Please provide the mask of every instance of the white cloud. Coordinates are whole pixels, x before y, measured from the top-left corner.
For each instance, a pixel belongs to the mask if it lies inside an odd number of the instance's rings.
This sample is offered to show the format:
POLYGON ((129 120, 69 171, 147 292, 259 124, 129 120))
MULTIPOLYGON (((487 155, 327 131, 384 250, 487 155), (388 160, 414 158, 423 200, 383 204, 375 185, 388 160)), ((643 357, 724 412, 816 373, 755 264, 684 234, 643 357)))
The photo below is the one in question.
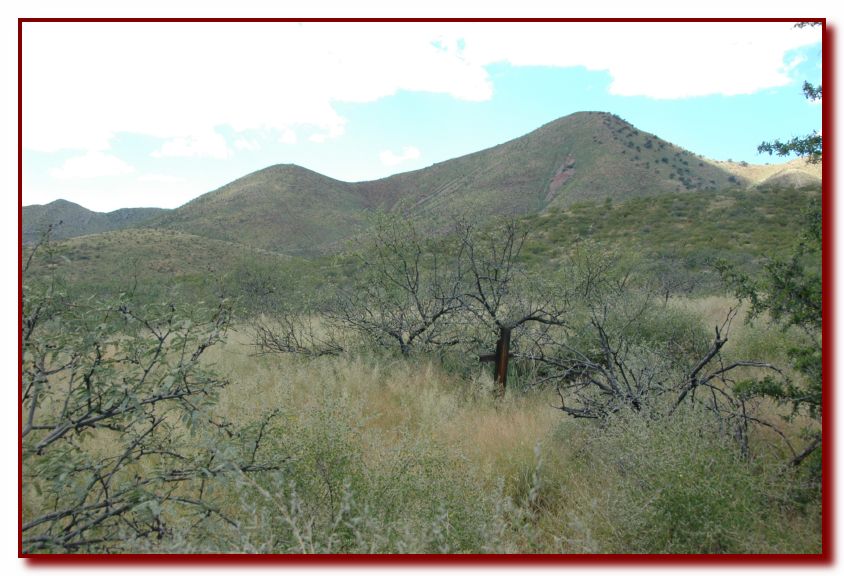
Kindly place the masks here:
POLYGON ((298 140, 297 135, 295 131, 291 129, 286 129, 282 131, 282 132, 279 138, 279 142, 285 144, 296 144, 298 140))
POLYGON ((261 148, 260 144, 257 141, 241 137, 236 139, 234 143, 235 148, 238 150, 256 151, 261 148))
POLYGON ((139 182, 173 183, 176 183, 185 181, 185 178, 177 176, 162 174, 146 174, 138 177, 139 182))
POLYGON ((141 134, 166 141, 157 154, 225 157, 232 151, 213 127, 226 125, 241 133, 251 130, 268 131, 284 142, 292 142, 298 129, 313 134, 312 140, 334 139, 343 133, 344 118, 335 109, 336 102, 366 103, 403 91, 439 93, 470 102, 491 99, 494 87, 485 66, 499 61, 518 66, 583 67, 610 73, 612 94, 658 98, 682 98, 712 94, 745 94, 790 83, 787 51, 819 41, 821 31, 811 28, 796 30, 784 23, 264 23, 25 23, 23 39, 24 148, 47 152, 65 149, 104 151, 118 132, 141 134))
POLYGON ((88 179, 101 177, 125 175, 134 171, 132 166, 115 156, 95 151, 81 156, 69 158, 58 168, 50 170, 50 175, 54 178, 62 180, 83 179, 88 179))
POLYGON ((344 120, 333 107, 334 102, 369 102, 402 90, 439 92, 466 99, 485 99, 492 94, 486 71, 430 44, 433 29, 427 25, 251 23, 160 24, 140 23, 26 23, 24 38, 24 148, 47 152, 65 149, 106 150, 117 132, 138 133, 169 141, 160 155, 193 153, 190 143, 222 124, 241 132, 252 129, 276 131, 280 137, 300 125, 332 139, 342 133, 344 120))
POLYGON ((606 70, 612 78, 610 92, 615 95, 673 99, 721 94, 728 95, 750 94, 761 90, 785 85, 791 82, 788 72, 798 62, 786 61, 787 51, 819 42, 822 34, 818 28, 794 29, 791 22, 746 23, 738 22, 714 23, 615 23, 532 23, 474 25, 467 31, 463 56, 468 60, 483 65, 495 62, 508 62, 515 66, 585 67, 590 70, 606 70))
POLYGON ((413 146, 405 146, 401 154, 397 154, 390 150, 383 151, 378 155, 382 163, 387 166, 393 166, 405 162, 417 159, 422 155, 419 149, 413 146))
POLYGON ((323 143, 330 139, 334 139, 344 134, 346 120, 341 118, 336 123, 328 127, 327 131, 319 133, 312 134, 308 139, 313 142, 318 143, 323 143))
POLYGON ((224 137, 218 133, 211 131, 184 137, 176 137, 166 142, 157 150, 150 154, 154 157, 158 158, 165 157, 208 157, 222 159, 229 157, 232 153, 224 137))

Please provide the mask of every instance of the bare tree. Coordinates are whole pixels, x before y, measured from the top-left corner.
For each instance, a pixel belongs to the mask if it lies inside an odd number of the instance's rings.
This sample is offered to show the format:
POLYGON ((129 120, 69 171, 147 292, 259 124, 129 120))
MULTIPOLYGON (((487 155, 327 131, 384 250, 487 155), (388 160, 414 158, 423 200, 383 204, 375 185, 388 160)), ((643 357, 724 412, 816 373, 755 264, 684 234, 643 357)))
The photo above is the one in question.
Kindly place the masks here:
POLYGON ((559 409, 576 418, 604 419, 622 409, 640 412, 650 418, 671 417, 682 404, 692 402, 702 405, 732 433, 745 456, 749 456, 748 434, 750 426, 762 426, 777 432, 795 458, 799 457, 787 437, 774 423, 759 416, 754 409, 752 391, 742 387, 738 379, 747 369, 762 370, 782 379, 783 374, 776 366, 762 361, 726 358, 722 353, 737 309, 731 309, 722 323, 715 327, 715 340, 708 339, 694 319, 672 318, 676 313, 652 284, 637 277, 635 266, 606 254, 594 252, 573 256, 568 265, 575 279, 569 292, 571 303, 570 324, 563 326, 545 325, 528 333, 520 356, 535 361, 542 368, 539 380, 555 384, 560 400, 559 409))
POLYGON ((535 322, 551 325, 562 325, 567 306, 565 295, 555 288, 552 282, 543 282, 538 274, 528 274, 520 260, 520 256, 528 231, 520 229, 515 220, 510 219, 498 225, 481 229, 465 220, 459 222, 457 228, 458 239, 462 257, 459 264, 463 269, 460 276, 465 278, 464 287, 460 294, 460 299, 464 309, 489 328, 494 329, 508 328, 512 330, 528 322, 535 322))
POLYGON ((379 346, 398 349, 403 356, 418 348, 431 348, 455 343, 447 335, 447 325, 452 316, 460 307, 459 297, 461 282, 459 260, 461 255, 445 248, 444 244, 426 239, 414 223, 381 217, 377 219, 370 238, 356 255, 362 272, 352 285, 339 287, 337 298, 325 313, 329 320, 363 335, 379 346))
POLYGON ((275 353, 289 353, 311 357, 336 356, 342 353, 345 349, 336 327, 330 322, 319 322, 317 312, 311 310, 295 311, 287 310, 268 317, 262 315, 251 322, 254 333, 254 344, 260 354, 275 353))
POLYGON ((655 312, 659 303, 652 290, 633 288, 636 281, 635 267, 629 262, 586 246, 580 248, 565 262, 570 274, 566 293, 571 306, 568 325, 546 325, 532 330, 526 335, 530 342, 521 354, 542 366, 540 380, 555 383, 561 400, 560 409, 573 417, 602 418, 625 407, 638 411, 665 392, 676 372, 667 350, 661 350, 643 334, 642 326, 655 312))

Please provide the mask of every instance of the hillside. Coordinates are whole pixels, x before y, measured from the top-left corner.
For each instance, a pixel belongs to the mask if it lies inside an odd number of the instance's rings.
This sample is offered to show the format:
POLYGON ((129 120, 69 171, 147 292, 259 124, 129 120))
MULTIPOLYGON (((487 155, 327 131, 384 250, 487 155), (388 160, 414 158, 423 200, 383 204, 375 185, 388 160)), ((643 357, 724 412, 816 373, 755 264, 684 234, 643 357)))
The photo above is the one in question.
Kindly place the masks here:
POLYGON ((167 211, 161 208, 125 208, 106 213, 92 211, 72 202, 60 199, 45 205, 31 205, 22 207, 22 237, 25 244, 37 241, 48 226, 52 225, 51 237, 55 239, 61 239, 122 229, 136 227, 167 211))
MULTIPOLYGON (((709 293, 723 289, 711 264, 714 259, 723 258, 749 273, 757 273, 764 258, 773 253, 787 253, 796 242, 802 228, 803 213, 818 196, 820 190, 753 190, 705 191, 695 194, 667 193, 654 198, 632 199, 622 203, 590 200, 521 217, 518 225, 530 234, 521 255, 525 265, 536 270, 557 266, 573 248, 586 240, 611 252, 621 251, 641 256, 644 269, 673 292, 709 293)), ((219 292, 237 298, 247 311, 256 312, 313 298, 321 291, 344 285, 359 269, 359 261, 353 256, 325 256, 309 260, 172 230, 154 229, 129 229, 67 239, 56 243, 57 256, 48 268, 59 273, 73 290, 85 295, 127 292, 137 285, 139 290, 156 299, 164 295, 178 299, 213 299, 219 292)))
POLYGON ((797 158, 786 163, 780 164, 758 164, 738 163, 730 161, 709 161, 746 181, 750 187, 767 188, 792 188, 815 187, 820 185, 822 178, 822 164, 809 164, 804 158, 797 158))
POLYGON ((602 246, 611 252, 620 251, 641 257, 643 266, 656 275, 657 280, 675 290, 694 292, 720 290, 724 288, 712 264, 719 259, 729 261, 748 273, 756 274, 772 254, 789 254, 805 229, 806 213, 820 197, 820 187, 805 190, 752 188, 747 190, 705 191, 695 194, 668 193, 657 197, 632 199, 624 203, 594 202, 577 203, 565 208, 552 208, 544 213, 525 217, 521 224, 531 232, 525 245, 523 255, 527 263, 545 266, 552 265, 575 246, 585 241, 602 246))
MULTIPOLYGON (((293 278, 301 279, 308 274, 307 263, 298 259, 229 242, 168 230, 138 228, 77 237, 53 243, 53 257, 45 259, 43 252, 29 271, 34 278, 47 273, 56 275, 73 292, 83 295, 114 295, 134 291, 156 300, 164 297, 177 300, 216 299, 220 294, 237 298, 240 304, 257 308, 260 302, 255 301, 277 291, 286 292, 285 287, 293 278)), ((25 247, 24 258, 29 254, 25 247)))

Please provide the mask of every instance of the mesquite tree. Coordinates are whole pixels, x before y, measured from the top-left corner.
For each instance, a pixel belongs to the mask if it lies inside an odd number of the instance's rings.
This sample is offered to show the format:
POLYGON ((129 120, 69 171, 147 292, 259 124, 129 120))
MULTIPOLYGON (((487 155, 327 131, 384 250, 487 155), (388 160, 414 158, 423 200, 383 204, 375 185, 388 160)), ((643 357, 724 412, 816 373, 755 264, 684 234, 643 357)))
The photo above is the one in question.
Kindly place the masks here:
POLYGON ((365 335, 382 346, 397 346, 402 355, 407 355, 415 348, 447 345, 445 327, 450 317, 461 306, 458 298, 461 282, 458 266, 453 265, 461 256, 443 250, 413 223, 381 216, 377 218, 370 240, 357 255, 363 275, 350 286, 340 287, 335 304, 328 312, 331 319, 365 335))
POLYGON ((239 429, 215 416, 213 408, 218 394, 229 382, 200 362, 205 351, 225 337, 230 315, 226 301, 210 309, 186 308, 172 304, 139 305, 126 298, 115 302, 68 299, 52 277, 30 274, 31 257, 24 268, 22 333, 21 430, 24 498, 22 544, 23 553, 119 551, 125 538, 164 538, 173 522, 211 529, 215 522, 236 526, 217 500, 217 483, 240 474, 279 469, 281 462, 266 455, 264 429, 270 419, 239 429))

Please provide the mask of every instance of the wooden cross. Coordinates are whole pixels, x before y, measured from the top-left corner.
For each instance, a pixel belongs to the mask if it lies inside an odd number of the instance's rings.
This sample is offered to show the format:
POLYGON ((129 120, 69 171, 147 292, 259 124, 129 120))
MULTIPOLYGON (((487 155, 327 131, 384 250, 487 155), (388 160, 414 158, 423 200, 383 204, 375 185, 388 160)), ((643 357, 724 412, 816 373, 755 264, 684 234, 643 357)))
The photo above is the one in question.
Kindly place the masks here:
POLYGON ((496 393, 496 397, 503 397, 506 388, 507 372, 509 359, 511 355, 509 351, 510 343, 511 329, 506 327, 500 327, 500 336, 496 344, 496 352, 492 354, 478 356, 480 362, 495 362, 495 367, 494 378, 497 384, 496 393))

